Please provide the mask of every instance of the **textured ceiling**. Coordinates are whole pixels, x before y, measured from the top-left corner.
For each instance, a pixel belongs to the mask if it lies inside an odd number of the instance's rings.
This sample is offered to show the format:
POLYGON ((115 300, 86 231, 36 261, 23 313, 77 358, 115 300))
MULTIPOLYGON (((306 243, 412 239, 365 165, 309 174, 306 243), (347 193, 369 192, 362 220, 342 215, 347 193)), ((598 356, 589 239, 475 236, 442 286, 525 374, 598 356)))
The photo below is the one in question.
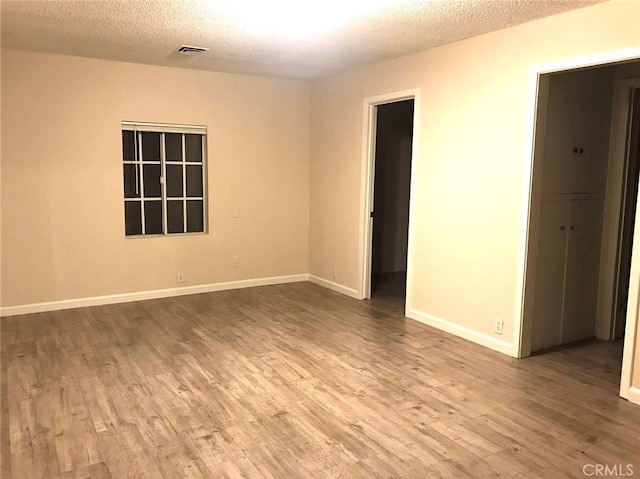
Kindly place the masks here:
POLYGON ((361 65, 372 63, 593 4, 603 0, 266 0, 112 1, 25 1, 3 0, 1 4, 1 39, 3 48, 52 53, 185 68, 283 77, 316 78, 361 65), (195 56, 186 56, 175 52, 181 44, 209 47, 211 51, 195 56))

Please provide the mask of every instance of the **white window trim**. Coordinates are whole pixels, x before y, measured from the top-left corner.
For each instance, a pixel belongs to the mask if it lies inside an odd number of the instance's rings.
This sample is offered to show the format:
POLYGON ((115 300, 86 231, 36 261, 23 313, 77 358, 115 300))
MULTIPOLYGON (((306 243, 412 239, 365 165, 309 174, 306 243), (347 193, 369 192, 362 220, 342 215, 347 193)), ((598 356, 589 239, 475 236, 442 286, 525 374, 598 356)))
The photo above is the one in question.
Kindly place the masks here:
POLYGON ((143 122, 123 121, 121 122, 122 130, 133 131, 141 131, 165 133, 181 133, 207 135, 207 127, 202 125, 188 125, 168 124, 143 122))

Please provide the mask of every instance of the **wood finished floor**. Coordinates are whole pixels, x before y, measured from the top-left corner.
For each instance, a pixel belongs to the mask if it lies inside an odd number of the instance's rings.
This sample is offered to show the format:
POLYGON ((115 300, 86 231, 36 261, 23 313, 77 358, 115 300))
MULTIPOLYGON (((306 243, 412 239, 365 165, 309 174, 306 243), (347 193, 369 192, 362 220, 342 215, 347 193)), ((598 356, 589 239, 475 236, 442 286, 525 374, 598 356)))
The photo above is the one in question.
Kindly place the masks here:
POLYGON ((403 317, 402 304, 383 294, 368 302, 352 300, 307 282, 7 318, 2 320, 2 478, 200 478, 239 477, 260 478, 465 478, 583 478, 583 464, 631 464, 640 475, 640 408, 617 398, 621 355, 621 344, 600 342, 517 361, 403 317))

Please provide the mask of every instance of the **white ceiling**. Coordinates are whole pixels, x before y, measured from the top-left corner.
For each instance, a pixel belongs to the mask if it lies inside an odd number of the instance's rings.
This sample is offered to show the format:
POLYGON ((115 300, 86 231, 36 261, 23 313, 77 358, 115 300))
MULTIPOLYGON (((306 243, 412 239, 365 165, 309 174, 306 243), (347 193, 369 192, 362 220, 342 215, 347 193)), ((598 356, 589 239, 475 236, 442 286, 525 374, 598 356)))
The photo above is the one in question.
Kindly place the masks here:
POLYGON ((224 0, 32 1, 1 0, 1 39, 3 48, 70 55, 194 69, 309 79, 380 61, 597 3, 604 0, 224 0), (195 56, 180 55, 176 51, 181 44, 209 47, 211 51, 195 56))

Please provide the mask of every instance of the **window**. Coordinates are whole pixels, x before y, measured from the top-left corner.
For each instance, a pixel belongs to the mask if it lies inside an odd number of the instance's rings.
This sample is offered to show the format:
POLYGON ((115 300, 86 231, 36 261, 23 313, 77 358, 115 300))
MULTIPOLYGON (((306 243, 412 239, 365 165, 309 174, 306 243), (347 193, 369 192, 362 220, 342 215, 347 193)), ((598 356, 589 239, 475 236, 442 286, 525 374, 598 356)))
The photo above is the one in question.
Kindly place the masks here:
POLYGON ((122 122, 125 235, 130 236, 194 233, 206 232, 205 171, 206 127, 122 122))

